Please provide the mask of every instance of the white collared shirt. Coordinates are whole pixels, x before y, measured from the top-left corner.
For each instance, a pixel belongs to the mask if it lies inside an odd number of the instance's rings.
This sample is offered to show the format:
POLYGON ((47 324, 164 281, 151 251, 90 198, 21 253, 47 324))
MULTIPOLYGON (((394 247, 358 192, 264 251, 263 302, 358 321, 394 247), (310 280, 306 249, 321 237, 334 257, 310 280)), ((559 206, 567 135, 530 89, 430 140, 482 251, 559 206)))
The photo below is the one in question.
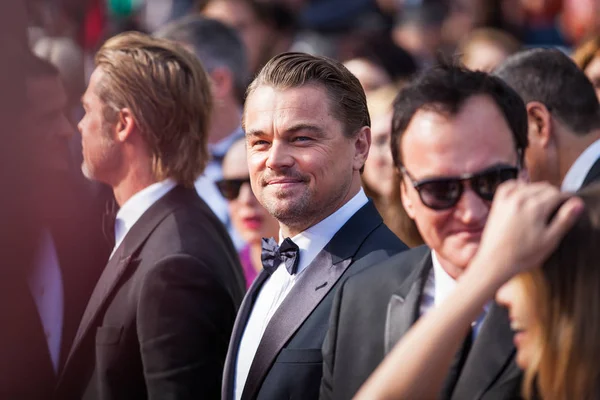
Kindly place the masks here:
MULTIPOLYGON (((299 260, 296 274, 290 275, 286 268, 281 263, 279 267, 265 282, 260 290, 246 325, 240 344, 236 363, 235 382, 235 399, 241 399, 242 394, 251 365, 265 330, 270 320, 280 305, 309 265, 343 225, 362 207, 369 201, 362 189, 350 200, 335 212, 310 228, 292 238, 293 242, 299 247, 299 260)), ((284 239, 280 234, 280 244, 284 239)))
POLYGON ((596 161, 600 158, 600 139, 598 139, 584 150, 570 168, 565 176, 561 185, 561 191, 566 192, 575 192, 580 189, 587 175, 596 161))
MULTIPOLYGON (((424 314, 433 307, 437 307, 443 303, 456 287, 457 282, 445 270, 442 266, 437 256, 436 252, 432 250, 431 253, 433 267, 429 274, 424 288, 420 306, 420 315, 424 314)), ((489 302, 484 306, 484 310, 477 320, 472 323, 473 337, 476 337, 481 327, 483 320, 489 309, 490 304, 489 302)))
POLYGON ((55 245, 50 231, 44 227, 41 232, 32 270, 28 277, 28 284, 38 312, 45 336, 54 371, 58 373, 62 337, 64 310, 64 303, 63 280, 55 245))
POLYGON ((111 258, 116 251, 131 228, 148 209, 157 201, 165 195, 176 186, 176 182, 172 179, 167 179, 153 184, 143 189, 135 194, 123 204, 116 215, 115 228, 115 245, 111 254, 111 258))

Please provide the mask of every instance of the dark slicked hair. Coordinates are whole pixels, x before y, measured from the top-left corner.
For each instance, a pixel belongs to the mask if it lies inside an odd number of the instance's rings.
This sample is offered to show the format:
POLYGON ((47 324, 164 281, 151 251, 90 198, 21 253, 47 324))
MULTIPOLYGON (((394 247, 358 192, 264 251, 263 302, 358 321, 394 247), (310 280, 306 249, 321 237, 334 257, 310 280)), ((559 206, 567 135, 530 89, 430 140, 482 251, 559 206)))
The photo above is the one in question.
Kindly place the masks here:
POLYGON ((512 133, 520 164, 523 162, 524 151, 528 144, 527 131, 527 115, 525 105, 518 94, 500 79, 480 71, 470 71, 460 66, 448 63, 441 63, 440 65, 424 71, 400 91, 394 102, 391 141, 391 148, 395 166, 402 166, 402 156, 400 146, 402 136, 418 110, 430 110, 451 116, 456 115, 461 109, 464 103, 473 96, 482 95, 490 97, 501 111, 512 133))
POLYGON ((295 88, 307 85, 313 85, 323 88, 329 97, 331 110, 334 115, 344 126, 346 137, 353 137, 362 127, 371 125, 370 117, 368 111, 365 93, 358 79, 338 61, 324 57, 295 52, 280 54, 272 58, 262 69, 258 75, 248 88, 247 97, 259 86, 269 86, 279 89, 295 88))
POLYGON ((584 135, 600 127, 600 106, 593 85, 585 75, 570 58, 557 49, 533 49, 517 53, 510 57, 495 70, 493 74, 499 77, 509 84, 526 102, 538 101, 546 106, 555 118, 564 124, 575 134, 584 135))

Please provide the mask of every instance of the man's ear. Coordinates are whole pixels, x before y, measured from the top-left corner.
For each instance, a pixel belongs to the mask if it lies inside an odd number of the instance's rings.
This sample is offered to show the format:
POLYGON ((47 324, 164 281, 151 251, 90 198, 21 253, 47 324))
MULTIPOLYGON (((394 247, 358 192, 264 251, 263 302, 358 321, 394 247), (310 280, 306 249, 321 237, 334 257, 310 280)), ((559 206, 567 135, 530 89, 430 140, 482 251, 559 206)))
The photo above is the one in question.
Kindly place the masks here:
POLYGON ((400 188, 401 194, 400 192, 402 204, 407 214, 410 218, 414 220, 415 216, 414 205, 411 199, 409 198, 405 181, 405 178, 401 172, 400 175, 400 188))
POLYGON ((353 166, 355 170, 360 170, 364 167, 369 151, 371 143, 371 131, 369 126, 363 126, 360 130, 356 136, 354 140, 355 147, 354 164, 353 166))
POLYGON ((549 110, 543 103, 536 101, 528 102, 526 106, 528 117, 528 136, 530 141, 543 148, 547 148, 551 143, 553 139, 552 134, 552 116, 549 110))
POLYGON ((118 119, 115 125, 115 136, 117 141, 122 143, 128 140, 131 136, 136 126, 136 124, 130 109, 125 108, 118 111, 118 119))

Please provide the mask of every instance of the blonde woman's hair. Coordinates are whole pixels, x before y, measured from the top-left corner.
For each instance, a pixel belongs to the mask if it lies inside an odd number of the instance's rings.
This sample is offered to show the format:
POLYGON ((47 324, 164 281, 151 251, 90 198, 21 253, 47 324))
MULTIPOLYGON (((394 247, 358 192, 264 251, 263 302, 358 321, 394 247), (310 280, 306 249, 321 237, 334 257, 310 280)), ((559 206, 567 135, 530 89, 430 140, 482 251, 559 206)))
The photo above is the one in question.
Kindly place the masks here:
POLYGON ((600 186, 597 184, 576 194, 584 200, 586 209, 575 226, 562 241, 557 249, 541 268, 520 276, 528 292, 533 294, 534 305, 539 316, 539 325, 534 333, 537 349, 525 372, 524 385, 524 394, 526 398, 540 397, 546 400, 576 399, 580 400, 597 399, 599 394, 600 374, 600 364, 597 359, 600 351, 600 186))
POLYGON ((119 109, 128 108, 152 156, 152 167, 156 180, 171 178, 181 184, 191 188, 197 176, 203 172, 209 157, 207 147, 209 119, 212 107, 212 101, 208 77, 200 62, 188 51, 172 42, 135 32, 127 32, 109 39, 96 54, 95 65, 105 73, 97 94, 105 104, 104 114, 108 121, 115 122, 119 109))
POLYGON ((597 56, 600 56, 600 33, 590 37, 586 40, 579 46, 575 50, 572 55, 572 58, 577 65, 580 69, 585 70, 590 62, 597 56))

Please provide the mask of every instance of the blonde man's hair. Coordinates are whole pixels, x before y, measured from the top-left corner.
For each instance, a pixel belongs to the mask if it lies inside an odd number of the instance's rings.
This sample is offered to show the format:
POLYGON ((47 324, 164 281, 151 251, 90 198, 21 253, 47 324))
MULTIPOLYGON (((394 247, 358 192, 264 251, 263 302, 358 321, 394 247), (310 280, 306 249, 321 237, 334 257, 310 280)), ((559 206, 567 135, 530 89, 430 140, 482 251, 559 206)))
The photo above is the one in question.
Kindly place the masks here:
POLYGON ((117 110, 129 109, 138 128, 152 155, 152 170, 157 180, 170 178, 187 187, 192 187, 196 178, 203 172, 209 157, 207 147, 209 119, 212 107, 212 101, 208 77, 200 62, 191 53, 172 42, 135 32, 127 32, 109 39, 96 54, 95 63, 104 73, 97 95, 105 104, 104 115, 108 121, 113 122, 117 119, 117 110))

